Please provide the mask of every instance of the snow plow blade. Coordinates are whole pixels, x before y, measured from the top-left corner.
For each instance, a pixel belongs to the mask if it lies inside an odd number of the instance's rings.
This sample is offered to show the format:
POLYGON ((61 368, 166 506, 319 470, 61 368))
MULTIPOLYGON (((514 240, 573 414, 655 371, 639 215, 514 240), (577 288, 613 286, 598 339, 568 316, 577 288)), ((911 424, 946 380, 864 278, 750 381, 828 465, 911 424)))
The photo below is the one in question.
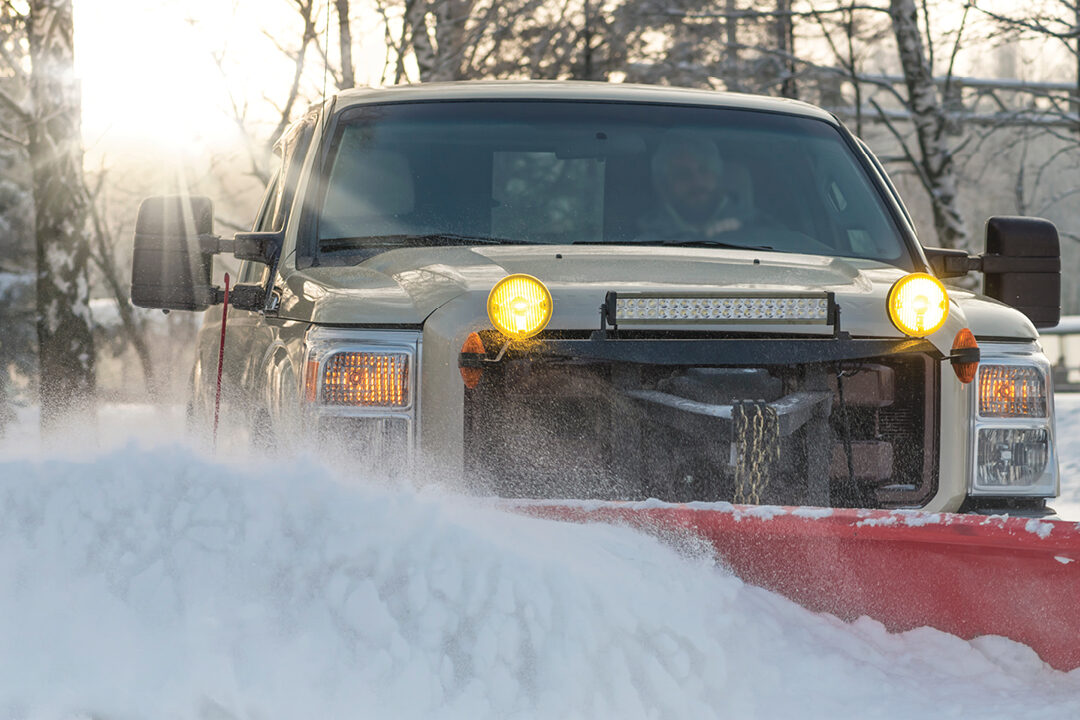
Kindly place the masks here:
POLYGON ((515 511, 537 516, 576 522, 604 522, 631 526, 660 535, 690 531, 710 541, 722 562, 744 581, 779 593, 813 611, 830 613, 849 621, 865 615, 882 622, 891 632, 928 626, 968 639, 984 635, 1002 635, 1031 647, 1052 667, 1066 671, 1080 667, 1080 524, 1006 517, 896 511, 691 504, 580 502, 529 502, 513 504, 515 511))

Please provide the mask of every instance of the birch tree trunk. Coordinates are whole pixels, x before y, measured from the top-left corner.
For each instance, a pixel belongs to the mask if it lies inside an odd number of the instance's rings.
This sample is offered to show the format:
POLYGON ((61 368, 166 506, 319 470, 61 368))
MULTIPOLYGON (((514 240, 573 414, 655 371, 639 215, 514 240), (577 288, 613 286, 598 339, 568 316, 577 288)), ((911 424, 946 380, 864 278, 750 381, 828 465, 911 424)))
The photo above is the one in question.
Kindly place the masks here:
POLYGON ((89 246, 87 228, 88 200, 83 178, 80 119, 81 99, 73 68, 73 31, 72 0, 31 0, 28 4, 27 26, 31 61, 30 94, 33 108, 28 130, 35 202, 37 325, 40 372, 41 425, 44 431, 54 429, 68 412, 87 412, 92 409, 95 387, 93 338, 91 332, 88 274, 89 246))
POLYGON ((476 39, 471 37, 472 30, 471 23, 475 0, 409 0, 406 6, 407 19, 411 27, 412 46, 419 72, 419 79, 423 82, 460 80, 469 78, 465 60, 467 46, 476 39), (428 13, 434 18, 434 28, 428 26, 428 13))
POLYGON ((1076 74, 1074 91, 1074 98, 1072 104, 1072 109, 1077 118, 1077 131, 1080 132, 1080 0, 1074 5, 1074 24, 1072 30, 1076 37, 1073 47, 1076 74))
POLYGON ((433 81, 438 65, 433 44, 430 37, 427 19, 428 8, 428 0, 408 0, 406 7, 407 20, 411 28, 411 42, 418 68, 420 82, 433 81))
POLYGON ((434 6, 437 68, 432 80, 449 81, 465 79, 463 69, 466 46, 470 30, 470 20, 473 10, 474 0, 438 0, 434 6))
POLYGON ((352 41, 350 19, 349 0, 335 0, 339 23, 339 44, 341 59, 341 89, 353 88, 355 84, 355 76, 352 55, 352 41))
POLYGON ((724 30, 725 34, 724 73, 725 88, 730 91, 742 91, 742 81, 740 75, 740 68, 738 22, 736 17, 737 7, 736 0, 725 0, 725 10, 724 30))
POLYGON ((798 97, 795 75, 796 71, 794 41, 794 25, 791 13, 792 5, 791 0, 776 0, 776 45, 780 58, 782 75, 780 89, 780 96, 794 99, 798 97))
POLYGON ((957 183, 952 154, 945 140, 946 114, 936 88, 918 22, 915 0, 890 0, 890 14, 908 94, 908 103, 916 133, 920 152, 919 162, 930 196, 938 242, 944 248, 966 248, 968 236, 957 201, 957 183))

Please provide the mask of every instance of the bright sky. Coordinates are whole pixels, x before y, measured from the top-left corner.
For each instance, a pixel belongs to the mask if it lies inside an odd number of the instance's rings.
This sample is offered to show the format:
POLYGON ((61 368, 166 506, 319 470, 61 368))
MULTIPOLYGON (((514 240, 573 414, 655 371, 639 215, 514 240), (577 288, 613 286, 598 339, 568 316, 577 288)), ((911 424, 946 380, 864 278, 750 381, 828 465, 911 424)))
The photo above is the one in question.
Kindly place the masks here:
MULTIPOLYGON (((227 90, 250 102, 254 114, 273 112, 262 96, 279 101, 286 95, 293 71, 292 61, 276 48, 269 34, 291 48, 297 43, 300 31, 298 16, 289 0, 263 0, 243 2, 220 0, 79 0, 75 1, 76 63, 83 90, 84 139, 92 155, 104 146, 131 145, 168 152, 170 146, 183 146, 196 151, 235 144, 237 138, 229 115, 227 90), (225 78, 214 63, 214 54, 224 53, 225 78)), ((310 73, 305 87, 316 93, 321 82, 321 57, 309 46, 310 73)), ((354 35, 376 24, 354 19, 354 35)), ((383 44, 380 29, 376 45, 383 44)))

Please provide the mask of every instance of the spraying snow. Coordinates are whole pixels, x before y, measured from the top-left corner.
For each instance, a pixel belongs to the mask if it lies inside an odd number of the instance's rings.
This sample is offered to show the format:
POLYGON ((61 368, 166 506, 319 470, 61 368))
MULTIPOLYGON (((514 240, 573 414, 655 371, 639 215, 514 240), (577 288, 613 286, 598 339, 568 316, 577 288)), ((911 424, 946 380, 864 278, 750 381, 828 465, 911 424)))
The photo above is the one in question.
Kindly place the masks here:
POLYGON ((400 718, 792 718, 879 717, 1074 718, 1080 716, 1080 672, 1055 673, 1024 646, 997 637, 968 642, 927 628, 894 635, 869 619, 850 624, 808 611, 726 573, 695 544, 675 549, 624 527, 572 525, 508 514, 487 503, 436 493, 375 487, 304 457, 287 462, 211 459, 180 445, 140 443, 77 454, 0 451, 0 714, 9 717, 180 718, 377 717, 400 718))

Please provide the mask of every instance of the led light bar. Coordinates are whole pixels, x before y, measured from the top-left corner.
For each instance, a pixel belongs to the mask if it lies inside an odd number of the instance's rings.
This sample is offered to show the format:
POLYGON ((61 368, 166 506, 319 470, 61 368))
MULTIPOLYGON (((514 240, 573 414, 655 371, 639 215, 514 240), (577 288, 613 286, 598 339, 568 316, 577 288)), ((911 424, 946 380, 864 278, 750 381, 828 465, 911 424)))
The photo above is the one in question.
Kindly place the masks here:
POLYGON ((830 324, 834 316, 832 296, 826 293, 775 295, 682 295, 624 294, 608 293, 606 304, 608 321, 613 325, 656 322, 709 323, 724 322, 754 324, 768 323, 781 324, 830 324))

